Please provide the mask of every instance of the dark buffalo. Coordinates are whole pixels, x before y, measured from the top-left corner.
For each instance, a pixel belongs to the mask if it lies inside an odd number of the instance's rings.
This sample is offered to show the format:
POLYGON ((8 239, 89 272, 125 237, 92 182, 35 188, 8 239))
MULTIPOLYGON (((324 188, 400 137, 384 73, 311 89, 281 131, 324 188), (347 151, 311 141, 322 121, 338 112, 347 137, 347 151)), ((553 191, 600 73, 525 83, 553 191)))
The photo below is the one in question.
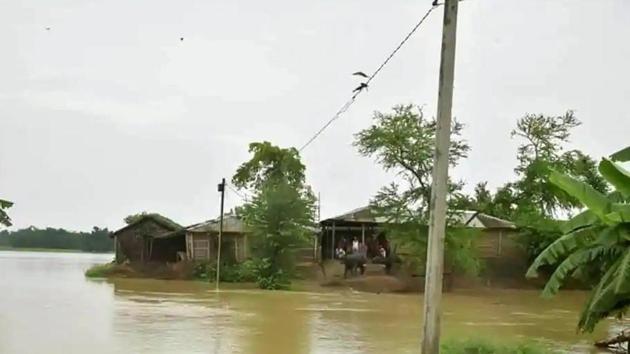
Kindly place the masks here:
POLYGON ((360 274, 363 275, 365 271, 365 266, 367 262, 367 258, 364 254, 356 253, 352 253, 342 257, 341 261, 344 265, 344 278, 346 278, 348 273, 352 275, 356 275, 357 267, 360 271, 360 274))

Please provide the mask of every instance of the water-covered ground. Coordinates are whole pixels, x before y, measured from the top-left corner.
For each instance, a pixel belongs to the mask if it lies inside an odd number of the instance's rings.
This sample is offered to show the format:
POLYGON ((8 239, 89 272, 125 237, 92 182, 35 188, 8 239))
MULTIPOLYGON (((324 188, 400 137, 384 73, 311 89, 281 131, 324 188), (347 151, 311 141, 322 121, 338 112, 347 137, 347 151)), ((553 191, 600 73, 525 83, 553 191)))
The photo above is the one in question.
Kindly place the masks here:
MULTIPOLYGON (((317 292, 270 292, 250 290, 227 290, 216 293, 212 285, 196 282, 125 279, 107 281, 84 279, 83 272, 91 265, 111 260, 112 255, 105 255, 0 251, 0 353, 244 353, 248 354, 351 353, 417 353, 421 334, 421 295, 366 294, 349 291, 317 292)), ((576 334, 575 327, 578 312, 586 294, 582 292, 565 292, 552 300, 542 299, 536 291, 508 290, 485 290, 448 293, 444 298, 443 335, 448 338, 465 338, 488 337, 498 341, 526 339, 539 341, 568 352, 590 352, 593 339, 604 337, 618 330, 620 324, 612 322, 603 324, 594 335, 585 336, 576 334)))

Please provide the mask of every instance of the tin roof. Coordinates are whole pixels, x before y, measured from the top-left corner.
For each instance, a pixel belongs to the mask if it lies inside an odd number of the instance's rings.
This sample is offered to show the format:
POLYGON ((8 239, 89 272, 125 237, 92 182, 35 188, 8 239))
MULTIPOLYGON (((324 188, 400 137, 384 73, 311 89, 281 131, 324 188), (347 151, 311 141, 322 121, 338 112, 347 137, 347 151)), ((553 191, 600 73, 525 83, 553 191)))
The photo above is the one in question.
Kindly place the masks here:
MULTIPOLYGON (((466 226, 476 228, 507 228, 512 229, 516 227, 512 222, 495 217, 490 215, 475 211, 467 210, 458 212, 455 216, 458 222, 466 226)), ((364 206, 366 207, 357 208, 343 214, 322 220, 321 223, 341 222, 344 223, 366 223, 379 224, 386 223, 387 219, 385 217, 376 215, 375 214, 370 206, 364 206)))

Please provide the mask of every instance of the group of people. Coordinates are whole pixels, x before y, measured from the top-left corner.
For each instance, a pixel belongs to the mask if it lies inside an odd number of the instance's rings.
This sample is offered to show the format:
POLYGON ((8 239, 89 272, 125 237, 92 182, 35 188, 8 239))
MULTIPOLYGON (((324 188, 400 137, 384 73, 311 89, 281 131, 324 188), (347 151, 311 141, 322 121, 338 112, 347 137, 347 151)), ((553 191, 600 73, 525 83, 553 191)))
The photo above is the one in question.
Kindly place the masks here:
POLYGON ((346 239, 342 239, 338 244, 335 250, 335 258, 342 259, 346 255, 350 253, 360 253, 370 258, 375 257, 387 258, 387 246, 386 241, 380 242, 374 238, 371 243, 367 245, 359 241, 357 237, 353 237, 352 241, 348 243, 346 239))

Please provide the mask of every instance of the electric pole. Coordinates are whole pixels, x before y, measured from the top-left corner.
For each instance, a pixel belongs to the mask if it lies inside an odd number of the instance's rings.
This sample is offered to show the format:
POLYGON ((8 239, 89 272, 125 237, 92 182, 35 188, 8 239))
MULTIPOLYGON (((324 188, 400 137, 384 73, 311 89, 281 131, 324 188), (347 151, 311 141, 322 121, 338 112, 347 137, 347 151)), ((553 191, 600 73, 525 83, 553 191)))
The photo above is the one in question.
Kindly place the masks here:
POLYGON ((217 251, 217 256, 216 277, 216 290, 219 290, 220 271, 221 249, 222 237, 223 229, 224 207, 225 183, 225 178, 222 178, 221 182, 218 186, 218 190, 221 194, 220 210, 219 225, 219 229, 217 251))
POLYGON ((422 354, 438 354, 440 345, 441 306, 444 254, 444 246, 446 226, 446 198, 447 192, 450 138, 456 40, 458 0, 445 0, 444 11, 439 83, 436 137, 436 146, 432 177, 431 198, 429 204, 430 210, 426 273, 425 278, 423 338, 422 347, 422 354))

